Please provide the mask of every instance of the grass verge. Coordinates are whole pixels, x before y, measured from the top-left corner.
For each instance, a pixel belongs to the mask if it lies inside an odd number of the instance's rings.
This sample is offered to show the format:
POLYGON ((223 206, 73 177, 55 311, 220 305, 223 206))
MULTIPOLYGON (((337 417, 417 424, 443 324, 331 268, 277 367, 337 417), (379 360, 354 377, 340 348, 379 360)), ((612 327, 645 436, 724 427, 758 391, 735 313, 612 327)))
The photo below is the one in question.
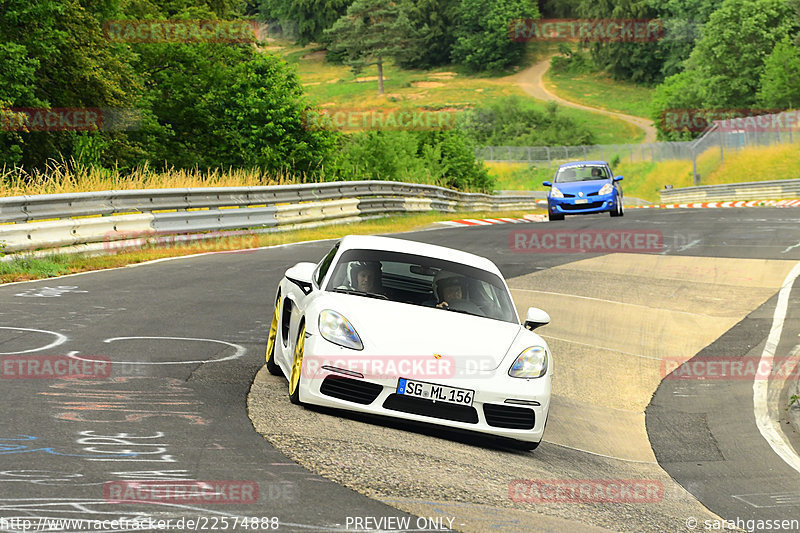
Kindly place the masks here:
POLYGON ((188 244, 164 246, 150 246, 140 249, 121 252, 113 255, 89 256, 78 254, 61 254, 40 258, 24 256, 0 263, 0 283, 42 279, 68 274, 126 266, 152 260, 211 252, 221 252, 315 240, 338 238, 350 234, 374 234, 404 232, 424 228, 435 222, 462 218, 517 217, 532 213, 545 213, 543 209, 520 211, 443 213, 433 212, 399 215, 353 223, 281 232, 222 238, 188 244))
POLYGON ((577 103, 645 118, 649 118, 649 108, 654 89, 627 82, 614 80, 606 74, 599 72, 584 74, 575 74, 559 73, 548 70, 544 78, 545 82, 552 90, 565 99, 577 103))

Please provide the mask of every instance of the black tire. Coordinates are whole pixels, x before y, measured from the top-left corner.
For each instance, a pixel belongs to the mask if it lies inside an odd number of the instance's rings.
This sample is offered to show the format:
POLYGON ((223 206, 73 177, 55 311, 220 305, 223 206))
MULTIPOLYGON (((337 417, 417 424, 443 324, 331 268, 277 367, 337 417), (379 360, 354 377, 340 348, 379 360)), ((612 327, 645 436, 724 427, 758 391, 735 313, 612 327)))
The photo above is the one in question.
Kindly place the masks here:
POLYGON ((301 323, 295 348, 289 379, 289 396, 291 403, 298 405, 302 404, 300 397, 300 382, 302 375, 302 366, 304 349, 305 331, 305 323, 301 323))
POLYGON ((278 295, 268 336, 266 354, 266 366, 270 374, 277 376, 284 376, 283 372, 279 366, 275 363, 274 359, 275 347, 277 340, 277 334, 280 316, 280 295, 278 295))
POLYGON ((611 217, 620 217, 624 215, 624 210, 623 203, 621 198, 618 198, 616 210, 610 212, 611 217))

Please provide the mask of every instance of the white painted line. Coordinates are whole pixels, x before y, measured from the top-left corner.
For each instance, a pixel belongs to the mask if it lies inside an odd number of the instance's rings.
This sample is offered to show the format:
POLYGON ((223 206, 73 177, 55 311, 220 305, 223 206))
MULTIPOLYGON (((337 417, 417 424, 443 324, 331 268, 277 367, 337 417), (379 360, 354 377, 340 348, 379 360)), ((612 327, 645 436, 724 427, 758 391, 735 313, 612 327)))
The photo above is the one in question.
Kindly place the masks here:
POLYGON ((592 348, 602 350, 613 352, 645 359, 661 361, 664 357, 659 357, 651 356, 629 352, 617 349, 618 348, 612 348, 579 342, 574 340, 562 338, 540 333, 540 336, 546 339, 554 339, 560 341, 592 348))
POLYGON ((650 464, 658 464, 657 461, 648 461, 629 459, 622 458, 594 452, 588 450, 557 443, 542 441, 553 445, 581 452, 600 457, 627 462, 633 463, 650 464))
POLYGON ((46 350, 64 343, 68 338, 62 334, 52 331, 27 328, 13 327, 6 327, 0 326, 1 329, 36 332, 43 333, 55 336, 56 340, 47 345, 32 349, 13 352, 0 352, 0 355, 10 355, 27 353, 46 350))
MULTIPOLYGON (((761 434, 771 447, 775 453, 800 474, 800 459, 778 424, 777 403, 768 401, 769 379, 754 379, 753 390, 754 412, 757 426, 761 434)), ((768 365, 769 371, 767 375, 771 375, 774 356, 781 336, 788 306, 788 302, 792 287, 795 281, 800 274, 800 263, 797 263, 787 276, 779 293, 778 300, 773 317, 773 321, 769 335, 766 342, 758 368, 763 364, 768 365)))

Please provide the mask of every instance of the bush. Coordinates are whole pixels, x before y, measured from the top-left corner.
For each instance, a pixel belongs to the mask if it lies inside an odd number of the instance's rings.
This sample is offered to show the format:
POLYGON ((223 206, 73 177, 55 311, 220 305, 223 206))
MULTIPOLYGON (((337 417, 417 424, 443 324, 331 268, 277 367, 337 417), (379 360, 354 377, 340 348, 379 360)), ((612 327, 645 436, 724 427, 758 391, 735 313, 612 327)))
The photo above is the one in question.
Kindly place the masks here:
POLYGON ((571 119, 560 114, 558 105, 554 102, 548 102, 543 110, 536 104, 515 96, 499 99, 465 113, 460 119, 458 127, 478 145, 540 146, 549 145, 583 145, 594 144, 595 139, 593 134, 577 124, 571 119))
POLYGON ((333 165, 326 174, 326 179, 341 180, 368 179, 404 181, 418 183, 429 183, 462 190, 490 191, 495 183, 482 163, 475 160, 474 145, 468 137, 456 130, 430 132, 388 131, 370 131, 342 136, 339 147, 339 154, 333 165))

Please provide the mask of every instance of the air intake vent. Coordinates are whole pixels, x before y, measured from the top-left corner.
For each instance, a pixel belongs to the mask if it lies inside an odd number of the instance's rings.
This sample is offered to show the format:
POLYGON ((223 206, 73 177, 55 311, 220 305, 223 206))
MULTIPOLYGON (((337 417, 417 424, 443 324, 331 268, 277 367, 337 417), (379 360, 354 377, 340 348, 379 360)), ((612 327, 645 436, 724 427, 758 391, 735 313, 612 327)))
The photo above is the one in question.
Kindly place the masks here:
POLYGON ((528 408, 491 404, 483 404, 484 415, 489 426, 511 429, 533 429, 535 422, 535 414, 533 410, 528 408))
POLYGON ((347 378, 334 375, 325 378, 320 388, 320 392, 325 395, 352 402, 365 405, 372 403, 378 396, 381 392, 383 388, 381 385, 360 380, 347 378))

